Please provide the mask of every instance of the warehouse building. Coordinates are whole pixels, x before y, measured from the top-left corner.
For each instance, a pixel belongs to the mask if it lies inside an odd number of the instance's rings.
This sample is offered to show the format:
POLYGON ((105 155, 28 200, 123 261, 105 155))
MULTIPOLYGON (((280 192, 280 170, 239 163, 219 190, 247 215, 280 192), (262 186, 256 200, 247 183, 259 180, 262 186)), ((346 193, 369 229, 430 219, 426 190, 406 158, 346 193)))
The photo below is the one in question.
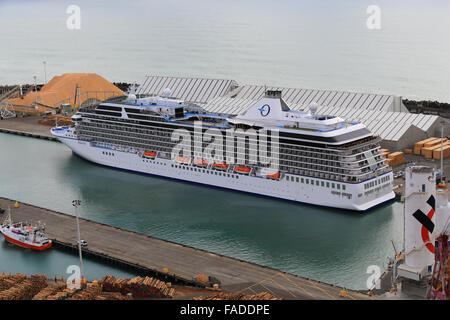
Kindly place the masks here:
POLYGON ((379 135, 383 139, 381 147, 392 150, 400 150, 413 147, 414 143, 432 136, 440 135, 441 125, 440 127, 441 118, 435 115, 413 114, 408 111, 399 96, 324 90, 305 89, 281 87, 273 87, 257 85, 239 85, 235 80, 149 76, 138 89, 137 93, 156 94, 161 94, 165 88, 171 88, 171 95, 189 102, 194 102, 203 106, 208 111, 222 114, 235 115, 243 113, 258 100, 263 96, 266 90, 281 90, 283 98, 293 110, 308 111, 309 105, 314 102, 319 104, 318 113, 339 116, 349 121, 360 122, 364 123, 375 135, 379 135))

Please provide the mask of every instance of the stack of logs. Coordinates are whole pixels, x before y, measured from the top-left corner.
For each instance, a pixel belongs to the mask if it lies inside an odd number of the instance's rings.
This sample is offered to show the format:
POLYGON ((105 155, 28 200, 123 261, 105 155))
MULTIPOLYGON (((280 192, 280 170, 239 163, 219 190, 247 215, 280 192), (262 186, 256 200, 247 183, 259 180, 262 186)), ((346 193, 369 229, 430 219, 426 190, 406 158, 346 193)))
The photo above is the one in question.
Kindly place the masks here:
POLYGON ((175 292, 173 288, 169 288, 165 283, 157 279, 149 277, 141 278, 143 277, 136 277, 132 279, 117 279, 113 276, 107 276, 102 279, 103 290, 107 292, 119 292, 125 295, 131 293, 135 297, 169 298, 173 297, 175 292))
POLYGON ((49 285, 33 297, 32 300, 53 300, 57 300, 57 298, 55 299, 55 294, 56 296, 58 292, 63 292, 66 288, 66 282, 64 281, 58 281, 49 285))
POLYGON ((23 274, 17 274, 12 277, 8 279, 3 273, 2 276, 2 284, 4 289, 0 293, 0 300, 30 300, 38 293, 47 286, 47 280, 46 276, 42 276, 39 274, 33 275, 29 278, 23 274))
POLYGON ((76 289, 68 288, 66 282, 62 280, 53 280, 49 281, 45 275, 38 274, 27 277, 27 275, 18 273, 14 275, 2 273, 0 276, 0 300, 130 300, 136 297, 145 298, 173 298, 175 291, 167 284, 157 279, 149 277, 136 277, 132 279, 117 279, 113 276, 105 276, 101 282, 94 281, 91 283, 86 283, 82 288, 76 289))
POLYGON ((43 119, 39 120, 39 123, 43 125, 51 126, 55 126, 56 124, 59 126, 73 126, 74 124, 70 117, 59 115, 50 115, 43 119))

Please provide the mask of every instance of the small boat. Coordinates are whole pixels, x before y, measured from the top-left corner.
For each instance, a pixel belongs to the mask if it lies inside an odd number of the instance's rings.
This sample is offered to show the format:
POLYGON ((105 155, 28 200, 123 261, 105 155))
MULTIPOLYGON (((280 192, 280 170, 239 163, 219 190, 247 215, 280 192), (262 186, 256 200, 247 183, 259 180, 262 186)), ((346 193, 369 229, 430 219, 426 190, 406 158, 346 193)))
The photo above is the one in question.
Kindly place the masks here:
POLYGON ((221 162, 219 163, 215 163, 213 164, 213 168, 221 170, 225 170, 230 166, 227 163, 223 162, 223 163, 221 162))
POLYGON ((10 209, 8 209, 8 216, 0 227, 0 231, 3 235, 6 241, 21 247, 28 248, 35 250, 41 251, 51 247, 53 242, 45 236, 45 224, 40 224, 34 227, 32 224, 20 222, 16 223, 12 223, 10 209))
POLYGON ((243 166, 236 166, 234 169, 235 172, 239 173, 243 173, 247 174, 250 173, 251 169, 249 167, 243 166))
POLYGON ((189 164, 190 162, 190 158, 186 157, 177 157, 176 156, 175 161, 182 164, 189 164))
POLYGON ((145 153, 144 151, 142 157, 151 159, 155 159, 156 155, 156 152, 150 152, 146 151, 145 153))
POLYGON ((280 172, 275 172, 277 173, 273 173, 267 174, 267 178, 276 180, 280 180, 280 172))
POLYGON ((209 163, 207 163, 209 162, 203 159, 199 158, 194 160, 194 165, 204 167, 208 166, 209 163))

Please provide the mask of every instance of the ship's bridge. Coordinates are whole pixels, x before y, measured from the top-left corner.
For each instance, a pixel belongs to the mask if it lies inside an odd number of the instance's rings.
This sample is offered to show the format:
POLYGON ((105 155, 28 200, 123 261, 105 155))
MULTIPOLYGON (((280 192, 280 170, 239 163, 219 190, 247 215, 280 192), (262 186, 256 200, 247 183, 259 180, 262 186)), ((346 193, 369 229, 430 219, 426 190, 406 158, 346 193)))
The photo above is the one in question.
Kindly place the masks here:
POLYGON ((312 104, 310 107, 310 112, 298 111, 291 110, 286 103, 281 97, 281 91, 274 91, 268 90, 265 96, 248 109, 245 113, 229 119, 228 121, 236 125, 261 126, 274 126, 293 129, 299 129, 323 131, 328 131, 352 125, 351 123, 347 123, 341 118, 329 115, 316 115, 317 105, 312 104))

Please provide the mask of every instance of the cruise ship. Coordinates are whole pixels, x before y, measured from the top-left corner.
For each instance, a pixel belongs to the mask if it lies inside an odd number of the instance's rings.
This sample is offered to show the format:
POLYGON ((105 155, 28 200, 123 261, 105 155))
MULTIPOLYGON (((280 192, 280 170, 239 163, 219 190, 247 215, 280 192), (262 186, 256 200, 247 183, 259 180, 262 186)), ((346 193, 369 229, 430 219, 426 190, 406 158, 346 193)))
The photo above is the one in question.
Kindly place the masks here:
POLYGON ((81 106, 72 117, 74 126, 58 126, 51 129, 52 134, 80 157, 98 164, 120 169, 259 195, 314 205, 357 211, 366 211, 381 204, 394 199, 392 170, 387 164, 380 150, 380 138, 374 135, 361 123, 349 122, 335 116, 317 114, 317 104, 311 104, 307 112, 291 110, 282 97, 282 91, 268 90, 262 98, 241 115, 229 115, 210 113, 200 106, 171 97, 170 89, 166 89, 162 95, 136 95, 132 90, 125 96, 112 98, 92 106, 81 106))

